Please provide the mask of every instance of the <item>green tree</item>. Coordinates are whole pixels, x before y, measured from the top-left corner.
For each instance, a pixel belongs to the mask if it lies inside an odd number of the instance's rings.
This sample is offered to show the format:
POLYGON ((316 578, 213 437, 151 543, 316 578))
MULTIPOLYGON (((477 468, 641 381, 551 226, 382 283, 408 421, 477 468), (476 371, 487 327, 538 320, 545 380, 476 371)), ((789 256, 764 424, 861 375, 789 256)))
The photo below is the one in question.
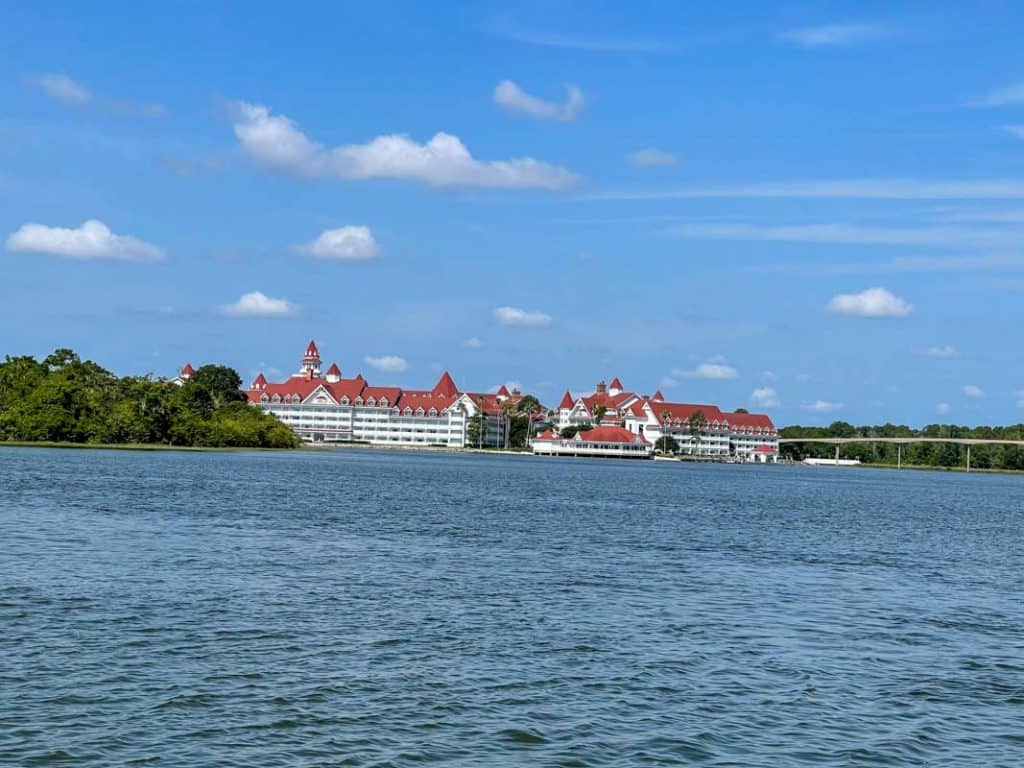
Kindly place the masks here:
POLYGON ((670 435, 664 435, 656 440, 655 445, 656 450, 666 454, 673 454, 678 453, 680 446, 678 441, 670 435))
POLYGON ((185 388, 198 388, 205 389, 210 395, 216 408, 235 402, 244 402, 246 398, 245 393, 241 391, 241 378, 235 370, 227 366, 206 364, 196 370, 185 385, 185 388))
POLYGON ((691 454, 697 454, 699 447, 700 437, 707 424, 707 419, 703 411, 697 409, 687 420, 687 427, 690 438, 690 450, 691 454))

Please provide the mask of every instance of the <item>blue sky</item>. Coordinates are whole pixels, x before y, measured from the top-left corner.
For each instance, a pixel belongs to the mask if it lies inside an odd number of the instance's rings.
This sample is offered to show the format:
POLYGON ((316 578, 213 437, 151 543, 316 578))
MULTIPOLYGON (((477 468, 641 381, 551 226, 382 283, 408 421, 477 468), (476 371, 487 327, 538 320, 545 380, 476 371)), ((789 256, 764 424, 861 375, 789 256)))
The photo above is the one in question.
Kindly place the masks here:
POLYGON ((1010 423, 1024 417, 1024 61, 1018 39, 1024 16, 1019 4, 860 3, 760 4, 521 4, 327 3, 298 9, 278 4, 107 4, 102 15, 81 4, 1 4, 0 54, 0 353, 41 355, 67 345, 121 373, 173 374, 182 363, 225 362, 243 374, 292 372, 309 338, 348 375, 361 372, 374 382, 426 387, 447 367, 463 388, 483 390, 514 380, 549 402, 614 376, 641 393, 660 387, 668 398, 766 410, 779 422, 1010 423))

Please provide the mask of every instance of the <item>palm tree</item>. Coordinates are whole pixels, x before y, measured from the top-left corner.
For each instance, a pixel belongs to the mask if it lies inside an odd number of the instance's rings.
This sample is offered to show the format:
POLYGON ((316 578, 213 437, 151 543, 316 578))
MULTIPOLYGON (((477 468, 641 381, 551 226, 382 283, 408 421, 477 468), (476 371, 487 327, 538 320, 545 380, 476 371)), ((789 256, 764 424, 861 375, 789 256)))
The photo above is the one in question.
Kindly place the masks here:
POLYGON ((501 405, 501 412, 502 422, 504 425, 504 448, 508 449, 510 445, 511 421, 511 415, 513 412, 513 408, 512 404, 506 401, 501 405))
POLYGON ((667 429, 671 418, 671 412, 667 409, 663 409, 660 414, 660 418, 662 423, 662 427, 661 432, 662 437, 668 437, 668 433, 667 429))
POLYGON ((531 436, 534 415, 542 410, 540 403, 537 398, 531 395, 526 395, 520 399, 517 405, 517 409, 518 413, 524 415, 527 419, 527 426, 526 441, 528 442, 531 436))
POLYGON ((701 432, 707 423, 706 417, 701 410, 697 410, 688 418, 687 423, 691 441, 691 455, 695 454, 698 450, 701 432))

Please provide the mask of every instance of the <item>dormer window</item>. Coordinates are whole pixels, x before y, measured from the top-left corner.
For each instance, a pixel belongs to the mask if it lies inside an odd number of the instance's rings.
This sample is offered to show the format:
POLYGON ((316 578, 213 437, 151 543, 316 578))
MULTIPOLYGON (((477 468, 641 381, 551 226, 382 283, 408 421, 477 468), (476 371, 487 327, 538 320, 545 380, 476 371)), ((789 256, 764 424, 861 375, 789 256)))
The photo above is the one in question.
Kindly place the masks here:
POLYGON ((265 403, 269 402, 269 399, 267 395, 263 394, 260 398, 260 403, 265 403))
POLYGON ((432 407, 429 412, 429 416, 436 417, 438 412, 437 413, 437 409, 432 407))
POLYGON ((355 405, 359 406, 363 405, 363 399, 361 396, 357 396, 355 400, 355 405))
POLYGON ((380 406, 383 407, 387 407, 389 403, 388 404, 388 400, 386 397, 382 397, 380 401, 380 406))
POLYGON ((403 415, 409 416, 412 415, 412 410, 411 408, 407 406, 403 411, 403 415))
POLYGON ((374 399, 371 395, 366 401, 366 405, 372 407, 376 405, 375 397, 374 399))
POLYGON ((419 417, 424 415, 424 410, 421 406, 416 409, 415 415, 419 417))
POLYGON ((272 398, 272 402, 275 403, 279 403, 281 402, 281 398, 278 394, 274 394, 272 398))

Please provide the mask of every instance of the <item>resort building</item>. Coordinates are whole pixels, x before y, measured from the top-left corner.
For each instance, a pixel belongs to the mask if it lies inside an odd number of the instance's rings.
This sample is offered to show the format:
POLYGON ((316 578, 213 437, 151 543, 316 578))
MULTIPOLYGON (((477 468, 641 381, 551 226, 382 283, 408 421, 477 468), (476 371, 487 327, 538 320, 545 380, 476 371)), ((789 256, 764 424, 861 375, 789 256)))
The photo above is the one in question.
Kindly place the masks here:
POLYGON ((596 386, 595 391, 591 394, 574 398, 570 392, 566 391, 552 417, 552 424, 560 431, 568 427, 576 427, 596 425, 622 426, 627 407, 641 399, 636 393, 624 391, 620 381, 616 376, 608 386, 602 379, 596 386))
POLYGON ((337 364, 332 364, 325 375, 321 375, 321 359, 316 345, 312 340, 304 353, 299 371, 284 382, 269 383, 262 372, 253 380, 247 393, 250 404, 274 415, 304 440, 312 442, 362 442, 385 445, 462 447, 465 440, 467 414, 459 405, 460 394, 451 376, 445 371, 431 390, 407 390, 397 387, 370 386, 361 374, 346 379, 337 364))
POLYGON ((775 462, 779 456, 778 432, 768 416, 763 414, 737 413, 724 413, 717 406, 665 402, 657 392, 654 397, 641 399, 629 405, 623 421, 625 428, 634 434, 642 435, 654 445, 663 435, 673 438, 679 446, 679 452, 693 456, 727 458, 734 457, 744 461, 775 462))
POLYGON ((635 434, 620 426, 598 426, 588 430, 576 432, 571 438, 562 438, 549 429, 533 438, 531 442, 534 455, 603 457, 608 458, 630 458, 647 459, 652 458, 652 445, 641 435, 635 434))
POLYGON ((195 371, 190 363, 186 363, 175 378, 171 379, 171 383, 177 386, 183 386, 186 382, 190 380, 195 371))
POLYGON ((311 341, 306 349, 298 372, 282 383, 269 383, 261 371, 246 390, 250 404, 274 415, 304 440, 312 442, 360 442, 390 446, 505 447, 511 423, 510 415, 516 412, 524 396, 518 391, 502 387, 492 394, 461 392, 448 372, 444 372, 431 390, 409 390, 397 387, 370 386, 361 374, 346 379, 335 362, 321 374, 321 358, 315 342, 311 341), (478 429, 470 430, 476 417, 478 429), (473 446, 468 446, 470 436, 474 437, 473 446))
MULTIPOLYGON (((510 415, 517 412, 524 396, 518 389, 510 389, 503 384, 494 394, 464 393, 460 396, 458 404, 467 414, 467 447, 506 447, 511 424, 510 415), (472 429, 473 421, 482 415, 482 428, 472 429)), ((544 408, 540 407, 537 414, 531 414, 531 424, 541 420, 544 408)))

